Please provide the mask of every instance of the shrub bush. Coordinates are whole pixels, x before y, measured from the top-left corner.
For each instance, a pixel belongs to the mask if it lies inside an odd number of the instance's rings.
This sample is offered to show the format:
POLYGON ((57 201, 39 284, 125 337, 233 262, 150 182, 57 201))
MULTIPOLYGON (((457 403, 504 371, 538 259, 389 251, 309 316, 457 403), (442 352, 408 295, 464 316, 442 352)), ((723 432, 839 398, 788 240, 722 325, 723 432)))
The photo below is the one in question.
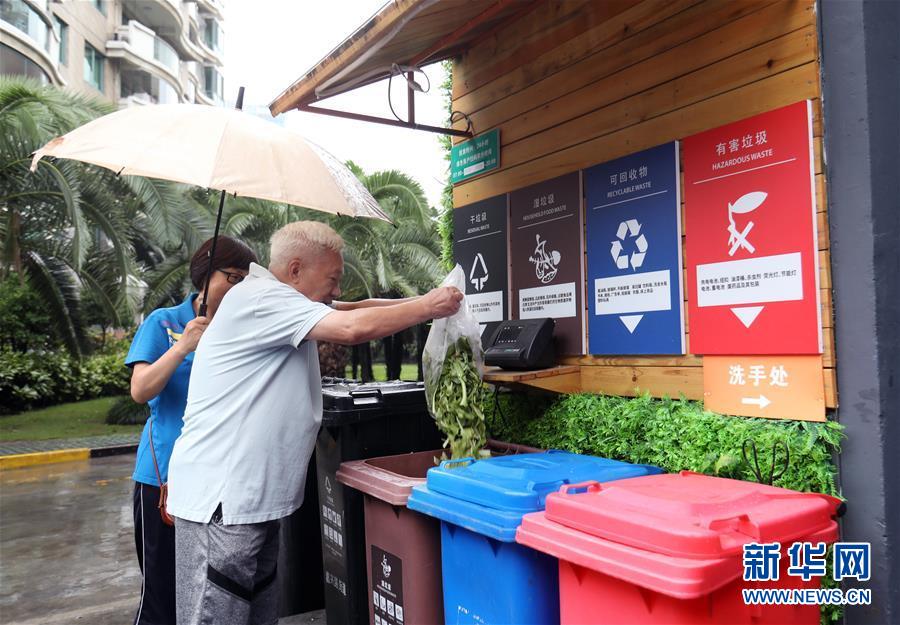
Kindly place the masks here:
POLYGON ((22 352, 50 348, 58 344, 57 338, 47 331, 51 321, 47 308, 36 304, 41 298, 26 284, 21 283, 13 276, 0 281, 0 349, 8 349, 22 352))
POLYGON ((115 402, 109 409, 106 419, 106 423, 113 425, 126 425, 145 424, 150 415, 150 407, 146 404, 139 404, 135 402, 129 397, 122 397, 115 402))
POLYGON ((128 393, 130 384, 130 372, 124 364, 124 352, 97 355, 79 362, 63 351, 40 351, 20 352, 0 349, 0 414, 14 413, 29 409, 85 399, 128 393))

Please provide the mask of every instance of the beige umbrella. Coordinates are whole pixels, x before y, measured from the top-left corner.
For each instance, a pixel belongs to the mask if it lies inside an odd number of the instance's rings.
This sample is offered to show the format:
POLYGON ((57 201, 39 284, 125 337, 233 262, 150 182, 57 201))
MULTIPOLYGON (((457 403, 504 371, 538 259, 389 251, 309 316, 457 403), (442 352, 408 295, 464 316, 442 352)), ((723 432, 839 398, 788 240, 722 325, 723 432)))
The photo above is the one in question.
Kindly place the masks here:
MULTIPOLYGON (((376 218, 391 222, 377 202, 353 174, 333 156, 298 133, 239 110, 243 94, 241 88, 236 109, 189 104, 149 105, 124 109, 96 119, 50 142, 35 152, 31 167, 34 172, 40 159, 46 156, 76 160, 101 166, 120 174, 158 178, 222 191, 215 234, 217 238, 225 195, 230 194, 281 202, 341 215, 376 218)), ((215 242, 210 253, 215 255, 215 242)))

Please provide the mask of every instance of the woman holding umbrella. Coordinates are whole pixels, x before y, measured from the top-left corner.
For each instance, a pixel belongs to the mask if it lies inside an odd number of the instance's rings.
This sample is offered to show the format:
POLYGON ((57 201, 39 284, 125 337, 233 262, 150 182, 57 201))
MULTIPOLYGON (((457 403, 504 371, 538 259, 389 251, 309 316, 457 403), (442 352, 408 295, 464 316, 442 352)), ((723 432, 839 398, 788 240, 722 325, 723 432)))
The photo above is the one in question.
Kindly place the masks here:
POLYGON ((137 554, 143 577, 141 597, 134 624, 175 625, 175 531, 160 502, 161 488, 167 481, 168 465, 174 443, 181 431, 194 352, 201 337, 226 292, 246 276, 250 263, 257 261, 256 255, 247 245, 230 237, 219 235, 211 268, 210 259, 213 239, 206 241, 193 255, 190 266, 191 281, 196 290, 177 306, 157 309, 148 316, 137 331, 126 359, 126 365, 132 368, 131 395, 136 402, 149 403, 151 414, 141 436, 134 474, 134 523, 137 554), (199 316, 207 276, 209 274, 206 316, 199 316))

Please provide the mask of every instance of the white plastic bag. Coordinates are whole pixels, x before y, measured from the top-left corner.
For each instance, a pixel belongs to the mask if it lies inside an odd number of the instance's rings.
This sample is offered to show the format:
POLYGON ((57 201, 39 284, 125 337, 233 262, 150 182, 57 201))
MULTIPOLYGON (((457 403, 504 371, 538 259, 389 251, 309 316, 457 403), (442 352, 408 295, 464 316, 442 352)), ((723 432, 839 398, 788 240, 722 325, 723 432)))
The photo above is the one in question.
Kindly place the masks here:
MULTIPOLYGON (((482 407, 484 389, 481 380, 484 371, 481 341, 481 329, 477 320, 469 309, 464 298, 457 313, 449 317, 435 320, 425 343, 423 357, 423 372, 426 396, 429 410, 446 437, 445 447, 450 447, 454 459, 462 454, 477 455, 486 441, 484 418, 482 407), (465 357, 471 349, 471 361, 477 370, 477 374, 463 364, 458 349, 466 343, 465 357), (449 367, 447 376, 442 380, 448 351, 457 354, 456 369, 449 367)), ((465 272, 457 264, 440 285, 453 286, 465 293, 465 272)))

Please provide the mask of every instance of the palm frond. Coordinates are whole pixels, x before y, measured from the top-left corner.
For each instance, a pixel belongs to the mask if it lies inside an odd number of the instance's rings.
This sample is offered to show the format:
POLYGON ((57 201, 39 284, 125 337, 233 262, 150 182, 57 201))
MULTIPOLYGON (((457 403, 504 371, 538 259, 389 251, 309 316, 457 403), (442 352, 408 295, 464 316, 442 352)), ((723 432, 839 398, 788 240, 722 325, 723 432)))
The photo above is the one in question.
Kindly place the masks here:
POLYGON ((48 308, 56 332, 72 355, 80 357, 82 353, 81 347, 83 336, 79 329, 80 282, 75 272, 60 260, 52 257, 43 257, 35 251, 29 251, 24 258, 24 268, 29 284, 42 298, 41 304, 48 308))

